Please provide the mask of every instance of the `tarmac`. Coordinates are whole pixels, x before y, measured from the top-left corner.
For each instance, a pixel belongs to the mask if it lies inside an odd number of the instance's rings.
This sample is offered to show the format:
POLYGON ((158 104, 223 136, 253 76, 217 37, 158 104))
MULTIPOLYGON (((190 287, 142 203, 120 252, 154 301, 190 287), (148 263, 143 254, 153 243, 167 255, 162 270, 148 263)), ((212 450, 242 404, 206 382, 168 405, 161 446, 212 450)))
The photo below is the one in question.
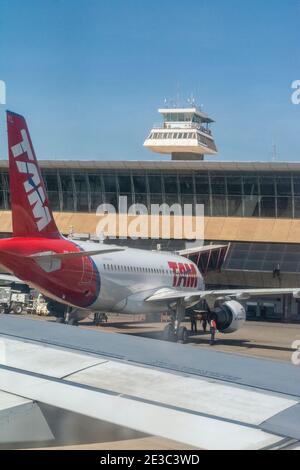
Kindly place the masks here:
MULTIPOLYGON (((294 350, 292 346, 295 341, 300 340, 300 324, 264 323, 266 322, 248 322, 238 331, 228 335, 217 333, 216 344, 212 347, 216 351, 220 351, 228 353, 240 354, 248 356, 290 362, 294 350)), ((79 324, 79 328, 98 330, 137 336, 146 337, 162 340, 162 332, 166 324, 163 322, 155 322, 151 323, 138 321, 135 316, 114 315, 109 318, 108 323, 104 323, 97 327, 93 325, 90 318, 79 324)), ((198 323, 198 333, 190 336, 188 343, 192 346, 198 348, 208 348, 210 339, 209 331, 205 334, 202 330, 199 320, 198 323)), ((186 322, 185 326, 189 328, 190 324, 186 322)))

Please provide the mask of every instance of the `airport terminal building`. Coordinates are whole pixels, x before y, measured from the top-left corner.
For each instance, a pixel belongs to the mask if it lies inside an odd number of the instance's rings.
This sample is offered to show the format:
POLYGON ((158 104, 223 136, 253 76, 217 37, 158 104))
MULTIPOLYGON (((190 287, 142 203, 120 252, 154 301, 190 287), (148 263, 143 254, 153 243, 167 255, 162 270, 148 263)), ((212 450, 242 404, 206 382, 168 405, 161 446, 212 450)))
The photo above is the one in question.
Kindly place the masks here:
MULTIPOLYGON (((193 204, 205 204, 205 224, 204 231, 205 243, 229 244, 229 249, 221 271, 215 270, 206 273, 206 285, 231 288, 242 287, 299 287, 300 273, 300 163, 219 162, 203 160, 203 154, 216 154, 216 148, 209 125, 212 121, 203 113, 192 108, 185 114, 183 108, 178 111, 160 110, 165 119, 161 130, 152 129, 144 145, 155 151, 172 154, 172 160, 133 161, 41 161, 43 175, 58 225, 62 232, 67 235, 71 232, 94 238, 99 220, 95 213, 98 206, 103 203, 109 203, 117 207, 119 196, 127 196, 128 205, 140 203, 149 208, 151 204, 193 204)), ((248 319, 300 321, 300 302, 288 295, 272 298, 247 301, 248 319)), ((9 199, 9 179, 7 161, 0 161, 0 215, 1 237, 11 233, 11 225, 9 199)), ((122 240, 114 242, 155 250, 158 243, 165 249, 172 250, 185 247, 188 241, 183 239, 163 240, 122 240)), ((122 233, 114 233, 115 237, 122 237, 122 233)))

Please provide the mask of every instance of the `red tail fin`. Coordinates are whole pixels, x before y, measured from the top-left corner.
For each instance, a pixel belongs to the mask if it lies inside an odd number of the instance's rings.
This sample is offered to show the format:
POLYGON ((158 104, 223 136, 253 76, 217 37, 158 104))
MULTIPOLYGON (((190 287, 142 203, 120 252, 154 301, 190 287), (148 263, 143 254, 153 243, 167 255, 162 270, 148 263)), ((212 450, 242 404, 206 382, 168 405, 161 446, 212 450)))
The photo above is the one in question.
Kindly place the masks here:
POLYGON ((60 235, 53 217, 45 187, 36 158, 30 137, 25 119, 21 116, 12 112, 7 111, 8 142, 9 152, 10 192, 12 214, 13 232, 13 236, 49 237, 54 238, 59 237, 60 235))

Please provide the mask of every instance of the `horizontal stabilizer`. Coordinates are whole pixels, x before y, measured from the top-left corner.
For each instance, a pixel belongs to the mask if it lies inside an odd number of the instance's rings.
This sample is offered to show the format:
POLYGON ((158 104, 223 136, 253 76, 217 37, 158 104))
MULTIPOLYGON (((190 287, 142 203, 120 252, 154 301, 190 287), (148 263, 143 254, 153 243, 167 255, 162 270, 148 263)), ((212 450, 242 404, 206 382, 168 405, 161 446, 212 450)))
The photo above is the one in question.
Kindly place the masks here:
POLYGON ((47 252, 37 253, 28 257, 37 260, 63 260, 81 257, 101 255, 108 254, 116 252, 124 251, 124 248, 114 248, 110 249, 102 249, 87 251, 71 252, 59 253, 51 252, 47 252))

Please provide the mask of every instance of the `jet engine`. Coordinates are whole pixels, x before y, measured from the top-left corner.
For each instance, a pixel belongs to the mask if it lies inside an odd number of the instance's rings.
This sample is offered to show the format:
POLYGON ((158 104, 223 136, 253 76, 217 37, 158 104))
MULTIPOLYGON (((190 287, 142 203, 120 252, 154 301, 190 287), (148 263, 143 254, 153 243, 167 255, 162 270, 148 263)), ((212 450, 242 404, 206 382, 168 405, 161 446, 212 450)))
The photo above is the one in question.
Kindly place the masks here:
POLYGON ((219 331, 226 334, 234 332, 238 330, 242 327, 246 320, 246 313, 245 309, 242 304, 234 300, 230 300, 219 304, 212 312, 212 316, 215 315, 216 319, 217 327, 219 331))

